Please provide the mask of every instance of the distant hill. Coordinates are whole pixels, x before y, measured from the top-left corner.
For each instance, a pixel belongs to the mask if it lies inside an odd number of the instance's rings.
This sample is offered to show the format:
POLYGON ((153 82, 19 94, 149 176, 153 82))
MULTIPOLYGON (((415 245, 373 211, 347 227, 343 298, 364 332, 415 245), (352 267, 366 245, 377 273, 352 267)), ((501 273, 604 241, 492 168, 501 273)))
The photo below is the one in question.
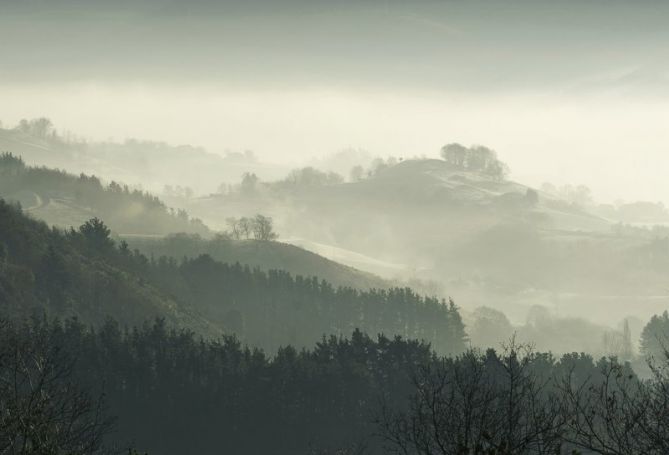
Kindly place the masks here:
POLYGON ((514 323, 522 324, 530 308, 539 304, 563 316, 606 317, 606 323, 614 325, 631 313, 627 302, 635 302, 635 312, 646 318, 660 310, 669 302, 663 275, 669 272, 669 248, 666 241, 669 229, 644 229, 621 226, 567 199, 518 183, 455 167, 445 160, 413 159, 382 168, 354 182, 339 182, 330 178, 302 180, 294 178, 271 182, 258 182, 251 187, 193 200, 184 207, 214 226, 224 226, 226 217, 250 215, 260 212, 274 217, 277 230, 288 239, 301 239, 302 245, 330 258, 343 257, 342 261, 366 258, 355 263, 357 268, 382 274, 383 278, 417 279, 437 282, 467 308, 488 304, 505 312, 514 323), (403 267, 377 267, 378 264, 397 264, 403 267))
POLYGON ((611 222, 549 195, 515 182, 497 180, 487 175, 457 169, 441 159, 405 160, 360 181, 330 184, 293 185, 280 182, 260 183, 253 192, 224 194, 192 201, 184 207, 216 226, 224 226, 227 215, 248 215, 259 212, 273 216, 281 234, 336 248, 343 248, 389 264, 412 264, 415 269, 434 267, 434 255, 475 240, 479 234, 503 225, 528 225, 543 231, 610 232, 611 222))
POLYGON ((0 154, 0 197, 18 202, 31 214, 46 221, 52 225, 64 228, 81 225, 90 218, 96 217, 106 219, 117 234, 129 234, 164 235, 173 232, 186 232, 209 235, 210 231, 201 221, 190 217, 185 211, 170 209, 158 198, 148 193, 114 182, 103 184, 99 178, 82 174, 78 176, 61 171, 42 167, 31 167, 24 164, 22 158, 8 153, 0 154))
POLYGON ((281 165, 264 163, 257 160, 252 152, 236 152, 210 153, 202 148, 188 145, 171 145, 161 142, 130 139, 120 142, 93 142, 75 138, 65 134, 57 134, 48 119, 36 119, 25 122, 25 128, 0 129, 0 152, 11 152, 22 157, 28 165, 37 165, 60 169, 77 174, 82 173, 101 176, 108 180, 116 180, 154 192, 162 191, 166 185, 186 187, 200 193, 212 193, 223 183, 238 182, 244 173, 250 172, 267 179, 278 178, 289 170, 281 165), (41 121, 47 125, 40 128, 32 125, 41 121))

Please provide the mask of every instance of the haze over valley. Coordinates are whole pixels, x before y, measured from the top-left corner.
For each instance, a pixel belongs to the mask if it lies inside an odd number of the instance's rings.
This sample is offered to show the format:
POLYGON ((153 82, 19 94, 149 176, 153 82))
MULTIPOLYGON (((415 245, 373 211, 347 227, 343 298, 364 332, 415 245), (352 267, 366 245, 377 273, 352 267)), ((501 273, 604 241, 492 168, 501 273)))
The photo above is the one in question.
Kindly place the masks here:
POLYGON ((143 0, 138 2, 10 0, 0 5, 0 418, 0 454, 203 453, 496 455, 535 454, 666 454, 669 425, 666 414, 669 317, 669 191, 667 180, 669 129, 668 5, 660 1, 431 1, 211 1, 143 0))

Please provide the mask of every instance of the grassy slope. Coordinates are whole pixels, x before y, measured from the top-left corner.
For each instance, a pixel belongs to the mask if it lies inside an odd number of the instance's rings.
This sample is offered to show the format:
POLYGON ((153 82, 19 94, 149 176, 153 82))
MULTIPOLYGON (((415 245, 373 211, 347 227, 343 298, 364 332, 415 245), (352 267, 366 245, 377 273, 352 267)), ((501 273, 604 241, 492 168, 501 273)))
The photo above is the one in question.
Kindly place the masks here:
POLYGON ((263 270, 276 269, 286 270, 294 275, 309 276, 316 276, 338 286, 344 286, 362 289, 390 287, 391 283, 370 273, 363 272, 330 260, 299 247, 279 242, 266 242, 250 240, 235 241, 229 240, 213 240, 209 241, 185 236, 171 236, 163 239, 131 238, 126 239, 130 245, 147 254, 156 256, 195 257, 201 254, 209 254, 215 259, 222 262, 246 264, 263 270))

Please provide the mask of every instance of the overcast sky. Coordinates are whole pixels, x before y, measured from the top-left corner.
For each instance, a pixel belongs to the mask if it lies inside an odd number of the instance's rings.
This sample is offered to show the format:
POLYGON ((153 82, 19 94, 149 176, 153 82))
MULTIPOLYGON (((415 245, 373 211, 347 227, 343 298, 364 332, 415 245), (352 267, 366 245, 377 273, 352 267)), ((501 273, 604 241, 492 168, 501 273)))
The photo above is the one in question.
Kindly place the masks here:
POLYGON ((0 0, 0 120, 11 125, 22 117, 49 116, 57 126, 94 139, 135 137, 201 145, 216 153, 228 149, 251 149, 266 160, 296 162, 351 146, 382 155, 436 155, 440 146, 447 142, 480 143, 495 149, 510 165, 515 179, 536 185, 545 180, 589 184, 601 199, 636 198, 669 201, 669 50, 669 2, 600 0, 526 1, 256 1, 237 2, 152 0, 143 2, 88 0, 0 0))

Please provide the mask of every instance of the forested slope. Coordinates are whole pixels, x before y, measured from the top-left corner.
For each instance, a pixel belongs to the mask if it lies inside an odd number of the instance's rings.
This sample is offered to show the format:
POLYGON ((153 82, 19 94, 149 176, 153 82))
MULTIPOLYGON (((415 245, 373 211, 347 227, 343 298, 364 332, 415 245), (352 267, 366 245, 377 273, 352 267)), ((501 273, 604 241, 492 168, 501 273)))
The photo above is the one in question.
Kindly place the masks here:
POLYGON ((187 213, 182 210, 175 211, 169 208, 158 198, 149 193, 114 182, 103 184, 99 178, 82 174, 78 176, 54 169, 26 166, 22 159, 9 153, 0 154, 0 197, 18 201, 31 213, 53 225, 64 227, 76 226, 93 217, 103 218, 118 233, 153 235, 163 235, 173 232, 187 232, 205 235, 210 233, 208 228, 199 220, 190 218, 187 213))
POLYGON ((264 270, 277 269, 285 270, 295 275, 310 276, 315 275, 337 286, 353 287, 358 289, 385 288, 391 287, 391 282, 374 275, 339 263, 299 247, 278 241, 271 242, 252 240, 237 240, 220 236, 209 239, 196 235, 174 234, 161 238, 132 237, 126 239, 132 248, 137 248, 145 254, 157 257, 168 256, 179 258, 188 257, 192 258, 204 254, 208 254, 218 261, 230 263, 237 262, 264 270))
POLYGON ((98 218, 87 222, 77 230, 61 231, 29 218, 17 207, 0 201, 0 247, 3 259, 0 274, 1 312, 10 315, 26 315, 36 310, 59 316, 76 316, 86 323, 100 324, 108 317, 118 318, 122 324, 140 324, 147 319, 162 317, 170 323, 209 335, 220 333, 234 334, 250 345, 272 350, 288 344, 300 347, 312 344, 325 334, 349 333, 356 328, 371 334, 383 333, 425 340, 440 352, 458 352, 463 349, 466 337, 458 310, 453 304, 418 295, 408 288, 360 291, 352 288, 338 287, 315 277, 294 276, 282 270, 263 271, 246 266, 218 262, 207 255, 179 261, 170 257, 148 258, 136 250, 132 252, 124 241, 117 245, 110 237, 110 230, 98 218))
POLYGON ((51 225, 66 228, 79 226, 94 216, 103 219, 116 236, 126 239, 134 247, 138 247, 145 255, 183 257, 195 257, 207 253, 219 261, 233 263, 237 262, 264 270, 279 269, 302 275, 316 275, 338 286, 347 286, 362 289, 391 287, 389 283, 372 274, 363 272, 327 259, 298 247, 274 242, 236 241, 222 236, 212 238, 212 232, 200 220, 189 217, 185 211, 169 209, 162 200, 149 193, 130 189, 125 185, 115 182, 105 185, 96 176, 74 175, 58 170, 41 167, 27 167, 21 158, 7 153, 0 156, 0 197, 21 203, 25 211, 51 225))

